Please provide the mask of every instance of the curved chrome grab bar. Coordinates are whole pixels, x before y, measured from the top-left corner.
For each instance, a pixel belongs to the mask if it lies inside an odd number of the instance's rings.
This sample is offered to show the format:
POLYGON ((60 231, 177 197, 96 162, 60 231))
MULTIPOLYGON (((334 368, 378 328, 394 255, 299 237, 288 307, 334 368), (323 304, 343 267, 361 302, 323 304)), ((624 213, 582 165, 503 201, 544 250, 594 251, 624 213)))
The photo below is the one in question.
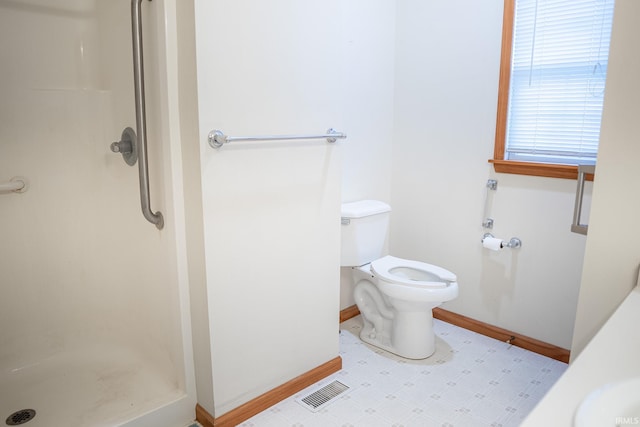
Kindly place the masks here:
POLYGON ((139 176, 141 203, 142 212, 145 218, 150 222, 156 225, 157 229, 162 229, 164 225, 164 220, 161 212, 153 213, 150 207, 149 180, 148 175, 147 146, 146 119, 143 57, 142 34, 141 0, 131 0, 131 10, 133 50, 136 120, 137 146, 139 176))

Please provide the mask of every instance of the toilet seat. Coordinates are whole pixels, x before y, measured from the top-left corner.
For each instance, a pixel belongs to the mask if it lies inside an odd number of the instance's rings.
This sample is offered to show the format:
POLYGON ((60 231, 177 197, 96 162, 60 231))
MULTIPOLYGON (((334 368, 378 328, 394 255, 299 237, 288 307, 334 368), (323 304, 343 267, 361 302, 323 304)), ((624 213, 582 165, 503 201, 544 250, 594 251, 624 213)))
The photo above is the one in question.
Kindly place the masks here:
POLYGON ((375 276, 388 282, 409 286, 415 288, 431 289, 438 288, 446 288, 453 282, 457 282, 457 276, 453 273, 443 268, 433 265, 418 261, 402 259, 388 255, 371 263, 371 271, 375 276))

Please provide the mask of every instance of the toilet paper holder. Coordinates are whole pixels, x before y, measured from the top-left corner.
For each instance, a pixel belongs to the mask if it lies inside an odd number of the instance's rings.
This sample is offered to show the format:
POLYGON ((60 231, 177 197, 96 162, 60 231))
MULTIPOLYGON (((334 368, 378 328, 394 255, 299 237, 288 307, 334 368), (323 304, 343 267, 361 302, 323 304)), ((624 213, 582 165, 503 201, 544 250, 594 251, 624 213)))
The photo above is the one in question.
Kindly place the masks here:
MULTIPOLYGON (((522 242, 519 238, 515 237, 512 237, 508 242, 502 241, 501 245, 501 248, 509 248, 514 249, 519 248, 522 246, 522 242)), ((490 233, 485 233, 482 238, 481 242, 485 240, 484 239, 488 237, 493 238, 494 236, 490 233)))

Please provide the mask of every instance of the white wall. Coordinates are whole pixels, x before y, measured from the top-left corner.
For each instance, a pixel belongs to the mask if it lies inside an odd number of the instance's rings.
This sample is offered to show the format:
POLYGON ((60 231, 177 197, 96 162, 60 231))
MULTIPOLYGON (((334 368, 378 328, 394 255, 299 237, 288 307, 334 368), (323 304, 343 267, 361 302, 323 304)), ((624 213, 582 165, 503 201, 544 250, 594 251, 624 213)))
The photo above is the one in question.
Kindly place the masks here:
POLYGON ((637 226, 640 209, 640 146, 638 140, 640 133, 640 81, 640 59, 636 53, 640 48, 640 30, 637 19, 640 14, 640 3, 632 0, 616 0, 603 118, 590 223, 573 342, 573 349, 577 355, 612 313, 636 283, 640 261, 640 230, 637 226))
POLYGON ((391 163, 393 127, 394 65, 395 39, 395 0, 351 0, 343 4, 343 23, 344 33, 342 42, 344 46, 341 64, 344 74, 344 113, 348 121, 349 139, 343 150, 342 199, 346 202, 365 199, 375 199, 389 201, 391 188, 391 163))
MULTIPOLYGON (((342 202, 348 202, 366 199, 375 199, 389 202, 391 197, 391 166, 393 123, 395 28, 396 0, 359 0, 343 2, 343 54, 341 62, 345 79, 344 92, 344 114, 348 122, 349 140, 343 147, 342 166, 342 202)), ((354 305, 353 288, 350 268, 341 268, 341 280, 340 309, 354 305)))
POLYGON ((177 45, 178 61, 177 59, 179 90, 178 104, 180 112, 180 136, 183 162, 184 202, 190 301, 194 369, 198 373, 195 377, 197 393, 197 402, 210 413, 214 412, 213 382, 210 337, 205 257, 200 158, 200 142, 198 126, 195 38, 195 17, 193 0, 182 0, 176 3, 177 45))
POLYGON ((393 147, 391 253, 397 256, 421 260, 440 265, 456 273, 460 284, 460 296, 442 308, 566 348, 570 348, 585 238, 569 231, 575 194, 576 181, 502 174, 495 174, 487 161, 493 154, 501 40, 502 2, 461 0, 442 2, 426 2, 414 0, 398 0, 395 83, 395 115, 393 147), (488 178, 498 179, 498 189, 488 196, 488 213, 495 221, 493 235, 507 239, 516 236, 523 241, 522 249, 491 252, 482 248, 480 242, 484 232, 482 225, 488 178))
POLYGON ((214 413, 217 417, 261 394, 338 356, 340 152, 343 144, 328 144, 324 141, 260 143, 232 143, 216 151, 206 144, 207 132, 217 128, 231 135, 310 133, 324 132, 329 127, 349 131, 349 121, 344 112, 344 70, 341 64, 343 45, 342 13, 339 0, 321 2, 283 0, 273 2, 249 1, 241 2, 195 1, 198 87, 205 250, 213 377, 214 413))

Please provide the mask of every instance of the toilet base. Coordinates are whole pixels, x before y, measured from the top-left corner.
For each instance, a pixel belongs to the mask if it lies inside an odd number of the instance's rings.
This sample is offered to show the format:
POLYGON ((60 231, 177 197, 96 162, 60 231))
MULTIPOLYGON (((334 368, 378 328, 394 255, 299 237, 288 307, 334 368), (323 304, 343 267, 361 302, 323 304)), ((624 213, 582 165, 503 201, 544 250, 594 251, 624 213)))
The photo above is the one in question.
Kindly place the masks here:
POLYGON ((433 314, 431 309, 427 311, 413 312, 395 312, 393 320, 386 323, 382 331, 375 330, 374 323, 369 321, 363 312, 362 316, 364 325, 359 338, 364 342, 407 359, 419 360, 427 358, 435 352, 435 335, 433 329, 433 314))
POLYGON ((441 304, 441 301, 406 301, 388 296, 381 293, 377 285, 378 281, 371 273, 367 265, 353 271, 355 281, 354 298, 363 320, 364 325, 360 335, 362 341, 405 358, 418 360, 427 358, 435 352, 435 337, 433 329, 433 309, 441 304))

